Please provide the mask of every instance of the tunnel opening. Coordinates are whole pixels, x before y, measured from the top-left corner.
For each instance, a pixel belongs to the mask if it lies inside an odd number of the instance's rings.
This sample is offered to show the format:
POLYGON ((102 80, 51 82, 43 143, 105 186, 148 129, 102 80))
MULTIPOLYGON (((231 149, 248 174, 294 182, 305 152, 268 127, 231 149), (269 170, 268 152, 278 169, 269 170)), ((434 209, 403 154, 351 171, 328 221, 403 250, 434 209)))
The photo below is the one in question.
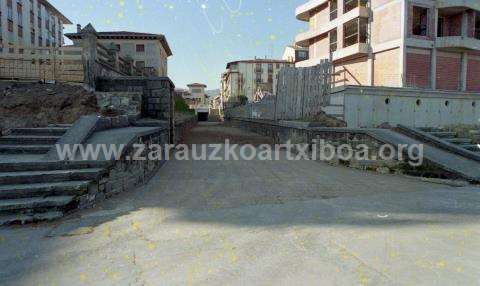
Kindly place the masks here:
POLYGON ((199 122, 203 122, 208 121, 209 117, 209 113, 207 112, 198 112, 197 117, 198 115, 198 120, 199 122))

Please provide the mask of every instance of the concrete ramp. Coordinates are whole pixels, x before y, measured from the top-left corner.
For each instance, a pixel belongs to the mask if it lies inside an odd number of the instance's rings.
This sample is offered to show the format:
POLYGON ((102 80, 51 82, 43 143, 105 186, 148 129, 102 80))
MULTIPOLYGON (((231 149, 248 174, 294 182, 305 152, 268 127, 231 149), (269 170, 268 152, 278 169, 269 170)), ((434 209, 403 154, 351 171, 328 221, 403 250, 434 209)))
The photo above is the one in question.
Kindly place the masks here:
POLYGON ((458 175, 467 180, 474 182, 480 182, 480 162, 475 161, 442 149, 433 146, 426 143, 388 129, 369 129, 368 132, 371 136, 382 142, 393 145, 405 144, 409 145, 416 144, 423 144, 424 148, 424 158, 430 162, 447 171, 458 175))

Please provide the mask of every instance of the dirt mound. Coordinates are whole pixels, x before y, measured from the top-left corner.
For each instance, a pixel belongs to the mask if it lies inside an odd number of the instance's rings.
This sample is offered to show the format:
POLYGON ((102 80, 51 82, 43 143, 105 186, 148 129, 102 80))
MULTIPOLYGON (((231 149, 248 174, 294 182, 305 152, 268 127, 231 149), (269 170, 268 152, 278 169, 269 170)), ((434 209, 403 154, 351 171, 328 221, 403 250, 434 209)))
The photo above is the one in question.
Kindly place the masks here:
POLYGON ((59 84, 25 83, 9 82, 0 82, 0 129, 5 129, 17 127, 41 127, 57 123, 73 123, 82 115, 94 114, 98 112, 97 101, 94 94, 77 85, 59 84))
POLYGON ((347 125, 345 121, 339 119, 327 114, 323 111, 319 111, 318 113, 308 120, 310 121, 320 125, 318 126, 329 127, 347 127, 347 125))

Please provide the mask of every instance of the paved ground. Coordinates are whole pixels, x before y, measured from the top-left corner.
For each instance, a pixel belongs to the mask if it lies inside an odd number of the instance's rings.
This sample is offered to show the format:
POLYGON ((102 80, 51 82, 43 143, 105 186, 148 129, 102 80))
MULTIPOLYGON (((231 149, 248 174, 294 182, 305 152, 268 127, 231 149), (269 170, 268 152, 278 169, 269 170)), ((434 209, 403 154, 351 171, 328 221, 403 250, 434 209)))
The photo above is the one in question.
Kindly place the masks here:
MULTIPOLYGON (((480 285, 480 189, 475 187, 455 188, 422 182, 412 178, 363 172, 316 162, 283 160, 278 162, 256 161, 171 161, 143 188, 117 196, 94 209, 77 213, 61 222, 34 226, 0 229, 0 285, 292 285, 480 285)), ((223 126, 204 125, 197 128, 187 139, 187 143, 206 142, 210 133, 214 142, 230 136, 239 136, 236 140, 252 140, 259 143, 268 139, 223 126)))

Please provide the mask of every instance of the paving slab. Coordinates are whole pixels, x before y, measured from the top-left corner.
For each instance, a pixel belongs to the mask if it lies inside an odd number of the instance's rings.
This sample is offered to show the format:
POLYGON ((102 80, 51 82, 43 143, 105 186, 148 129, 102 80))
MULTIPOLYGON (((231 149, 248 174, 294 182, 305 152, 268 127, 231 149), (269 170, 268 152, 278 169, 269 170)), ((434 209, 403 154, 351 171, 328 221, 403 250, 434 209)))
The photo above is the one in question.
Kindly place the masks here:
MULTIPOLYGON (((60 221, 33 226, 0 228, 0 285, 280 285, 421 285, 478 285, 480 277, 480 189, 475 186, 454 188, 398 175, 386 175, 332 166, 318 162, 281 160, 277 162, 255 161, 169 161, 146 186, 103 202, 93 209, 80 211, 60 221)), ((195 137, 190 137, 189 142, 194 143, 195 137)))

